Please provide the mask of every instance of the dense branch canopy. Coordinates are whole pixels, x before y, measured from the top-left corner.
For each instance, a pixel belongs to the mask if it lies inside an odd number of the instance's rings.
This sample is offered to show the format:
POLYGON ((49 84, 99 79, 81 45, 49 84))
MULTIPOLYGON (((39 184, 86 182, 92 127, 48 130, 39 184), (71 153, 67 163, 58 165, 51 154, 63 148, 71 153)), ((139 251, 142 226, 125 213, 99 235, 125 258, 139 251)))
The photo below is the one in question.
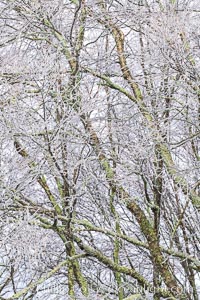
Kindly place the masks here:
POLYGON ((199 169, 200 159, 200 83, 199 78, 200 68, 199 19, 200 7, 198 1, 161 0, 157 1, 149 0, 132 1, 48 0, 6 0, 0 2, 0 28, 1 32, 0 51, 0 164, 1 217, 0 286, 0 299, 116 299, 120 300, 127 299, 181 299, 198 300, 200 289, 199 231, 200 187, 199 169))

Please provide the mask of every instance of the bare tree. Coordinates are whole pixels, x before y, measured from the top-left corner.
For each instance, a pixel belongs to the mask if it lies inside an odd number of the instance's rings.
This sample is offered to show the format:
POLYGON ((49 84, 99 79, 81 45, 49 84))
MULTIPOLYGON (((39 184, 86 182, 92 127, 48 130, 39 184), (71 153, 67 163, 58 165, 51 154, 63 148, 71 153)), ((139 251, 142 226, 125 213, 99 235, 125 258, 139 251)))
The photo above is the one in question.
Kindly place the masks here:
POLYGON ((198 300, 200 287, 199 232, 200 187, 199 172, 200 151, 199 140, 200 129, 199 36, 199 17, 200 9, 198 1, 158 0, 119 1, 61 0, 50 1, 44 0, 5 0, 0 3, 0 25, 1 35, 0 50, 1 64, 0 141, 1 175, 0 179, 1 199, 1 262, 0 299, 156 299, 183 299, 198 300))

